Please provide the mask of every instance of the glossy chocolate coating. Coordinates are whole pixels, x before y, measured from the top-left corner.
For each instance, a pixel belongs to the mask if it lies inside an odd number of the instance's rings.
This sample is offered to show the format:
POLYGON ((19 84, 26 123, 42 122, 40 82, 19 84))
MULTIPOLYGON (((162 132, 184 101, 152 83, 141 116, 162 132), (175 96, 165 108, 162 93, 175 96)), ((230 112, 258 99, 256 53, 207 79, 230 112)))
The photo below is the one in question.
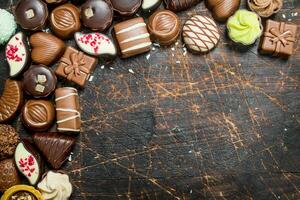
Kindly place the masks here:
POLYGON ((40 0, 20 0, 16 6, 14 12, 17 23, 20 24, 23 29, 33 30, 34 31, 43 29, 47 20, 48 16, 48 9, 46 3, 40 0))
POLYGON ((171 10, 175 12, 177 12, 185 10, 191 7, 196 5, 196 4, 200 2, 200 0, 164 0, 166 7, 166 9, 171 10))
POLYGON ((50 19, 51 30, 59 37, 63 39, 67 39, 73 36, 74 33, 80 30, 81 26, 80 18, 80 14, 78 8, 73 5, 69 3, 62 5, 54 9, 51 14, 50 19))
POLYGON ((111 4, 112 4, 114 10, 121 15, 125 16, 129 16, 132 15, 137 12, 140 7, 142 3, 142 0, 111 0, 111 4))
POLYGON ((89 0, 81 6, 81 18, 83 22, 84 26, 85 26, 93 30, 102 31, 106 30, 112 23, 113 17, 113 11, 111 5, 106 2, 107 1, 101 0, 89 0))
POLYGON ((40 98, 49 96, 55 89, 56 87, 57 79, 53 71, 49 68, 43 65, 33 65, 24 73, 23 84, 24 91, 28 94, 36 98, 40 98), (40 80, 39 79, 38 81, 39 77, 41 77, 40 80), (43 81, 41 80, 46 79, 43 81))
POLYGON ((55 4, 67 2, 67 0, 44 0, 46 3, 51 4, 55 4))
POLYGON ((231 16, 236 12, 239 7, 240 3, 240 0, 207 0, 206 3, 207 7, 212 11, 213 18, 220 22, 224 22, 231 16))
POLYGON ((29 100, 25 105, 23 108, 22 113, 22 121, 25 126, 29 129, 33 131, 44 131, 50 128, 50 127, 53 123, 55 118, 55 110, 54 106, 51 101, 41 100, 29 100))

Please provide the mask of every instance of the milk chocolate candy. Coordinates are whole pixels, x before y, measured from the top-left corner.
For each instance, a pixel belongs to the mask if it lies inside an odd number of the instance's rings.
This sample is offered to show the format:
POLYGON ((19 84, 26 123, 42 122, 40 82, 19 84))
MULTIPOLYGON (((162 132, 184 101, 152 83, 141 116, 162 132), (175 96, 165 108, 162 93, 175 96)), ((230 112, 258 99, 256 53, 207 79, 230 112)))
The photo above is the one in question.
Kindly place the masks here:
POLYGON ((26 127, 30 130, 35 131, 44 131, 50 128, 54 121, 55 117, 55 110, 54 106, 51 101, 41 100, 31 100, 27 101, 22 110, 22 121, 25 126, 26 127))
POLYGON ((24 141, 19 143, 16 149, 15 153, 14 158, 17 168, 21 174, 23 174, 27 180, 28 180, 31 185, 36 185, 38 182, 41 176, 43 169, 41 157, 31 144, 31 143, 27 141, 24 141))
POLYGON ((197 53, 206 53, 212 50, 218 43, 220 39, 220 34, 216 24, 210 17, 198 15, 195 15, 185 22, 183 29, 183 39, 185 43, 187 48, 192 52, 197 53))
POLYGON ((67 39, 73 36, 74 33, 80 30, 81 26, 79 9, 73 5, 69 3, 62 5, 54 9, 51 14, 50 19, 51 30, 59 37, 63 39, 67 39))
POLYGON ((166 4, 166 9, 171 10, 175 12, 177 12, 189 9, 190 8, 200 2, 200 0, 164 0, 165 6, 166 4))
POLYGON ((151 38, 159 43, 159 44, 164 45, 169 45, 175 42, 177 39, 180 33, 180 20, 176 14, 171 11, 167 10, 159 10, 152 14, 149 19, 148 25, 148 29, 151 35, 151 38))
POLYGON ((48 15, 48 9, 46 3, 40 0, 19 0, 19 1, 15 7, 15 8, 14 12, 17 23, 24 29, 30 30, 34 31, 43 29, 47 21, 48 15))
POLYGON ((110 4, 103 0, 89 0, 81 6, 81 18, 84 25, 85 26, 95 31, 99 31, 101 32, 105 30, 110 26, 111 26, 113 18, 113 12, 112 8, 110 4))
POLYGON ((19 136, 15 129, 10 125, 2 124, 0 124, 0 160, 1 160, 12 157, 15 151, 16 147, 19 142, 19 136))
POLYGON ((120 49, 122 58, 126 58, 140 54, 149 51, 151 48, 152 43, 150 39, 150 35, 148 31, 145 23, 143 18, 139 17, 138 17, 116 24, 114 28, 116 38, 118 42, 120 49))
POLYGON ((69 136, 57 133, 38 133, 34 135, 33 139, 35 144, 42 153, 44 156, 54 169, 60 169, 63 164, 68 158, 74 145, 76 141, 76 140, 73 136, 69 136))
POLYGON ((0 161, 0 192, 4 192, 11 187, 20 183, 20 180, 16 166, 13 159, 5 159, 7 160, 0 161))
POLYGON ((264 17, 269 17, 274 14, 279 12, 282 9, 283 5, 283 0, 248 0, 248 5, 250 9, 258 14, 259 16, 264 17))
POLYGON ((240 3, 240 0, 207 0, 206 3, 207 7, 212 11, 213 18, 218 21, 223 22, 224 22, 231 16, 236 12, 239 7, 240 3))
POLYGON ((32 35, 31 34, 30 40, 30 44, 32 49, 31 57, 33 62, 40 64, 47 65, 47 66, 51 64, 61 57, 64 52, 65 48, 65 45, 63 41, 53 35, 49 33, 41 32, 39 32, 32 35))
POLYGON ((123 16, 130 16, 136 13, 140 7, 142 3, 142 0, 110 0, 111 3, 113 7, 114 11, 115 11, 119 14, 123 16))
POLYGON ((57 79, 53 71, 49 68, 43 65, 32 65, 24 74, 23 82, 23 86, 24 90, 27 94, 32 96, 35 98, 40 98, 49 96, 55 89, 56 87, 57 79))
POLYGON ((56 89, 55 94, 56 110, 57 126, 57 130, 60 132, 80 132, 81 122, 79 99, 77 91, 75 88, 67 87, 63 87, 65 88, 60 88, 56 89))
POLYGON ((78 32, 79 33, 75 33, 75 40, 79 48, 86 53, 90 55, 97 56, 106 56, 115 57, 117 54, 117 50, 115 45, 113 41, 107 36, 103 34, 99 33, 92 33, 86 34, 78 32))
POLYGON ((162 1, 163 0, 143 0, 142 7, 143 11, 146 12, 150 12, 154 10, 159 7, 162 1))
POLYGON ((8 79, 5 84, 4 92, 0 98, 0 123, 6 122, 11 120, 15 115, 16 113, 20 108, 22 104, 23 100, 23 95, 22 88, 20 82, 13 80, 8 79))
POLYGON ((7 61, 9 65, 10 71, 10 77, 16 77, 23 73, 23 72, 28 66, 30 62, 30 54, 26 36, 22 32, 18 32, 20 33, 15 34, 9 41, 6 47, 5 53, 7 61))

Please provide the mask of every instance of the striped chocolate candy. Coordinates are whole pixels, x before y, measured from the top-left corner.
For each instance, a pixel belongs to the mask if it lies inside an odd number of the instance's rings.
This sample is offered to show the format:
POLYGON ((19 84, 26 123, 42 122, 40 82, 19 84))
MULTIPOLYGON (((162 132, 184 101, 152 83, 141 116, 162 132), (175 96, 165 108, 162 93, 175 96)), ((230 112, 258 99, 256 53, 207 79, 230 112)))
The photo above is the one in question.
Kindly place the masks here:
POLYGON ((187 20, 183 28, 183 39, 188 49, 193 52, 198 53, 204 53, 208 52, 214 48, 217 45, 220 38, 220 34, 216 24, 210 17, 198 15, 196 15, 191 18, 187 20))
POLYGON ((120 23, 115 25, 114 29, 116 38, 118 42, 122 56, 122 58, 126 58, 140 54, 149 51, 151 48, 152 43, 150 39, 150 35, 148 31, 145 23, 143 18, 139 17, 137 18, 131 19, 120 23))

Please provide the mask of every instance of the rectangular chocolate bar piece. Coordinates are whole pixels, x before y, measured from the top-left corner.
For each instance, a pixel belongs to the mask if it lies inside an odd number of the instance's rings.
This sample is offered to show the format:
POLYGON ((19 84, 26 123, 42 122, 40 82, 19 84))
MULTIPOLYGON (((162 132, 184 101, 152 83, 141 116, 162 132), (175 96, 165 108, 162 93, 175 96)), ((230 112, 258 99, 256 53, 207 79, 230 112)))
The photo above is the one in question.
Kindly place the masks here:
POLYGON ((79 51, 72 47, 68 46, 55 71, 56 75, 66 78, 70 81, 74 82, 82 87, 84 87, 91 73, 95 68, 97 64, 97 59, 86 55, 83 52, 79 51))
POLYGON ((271 20, 267 20, 264 35, 263 33, 262 39, 260 45, 260 52, 264 54, 272 54, 273 56, 286 57, 287 57, 293 54, 295 42, 296 42, 297 32, 297 25, 293 24, 289 24, 284 22, 279 22, 271 20))
POLYGON ((116 38, 118 42, 120 49, 122 58, 126 58, 150 51, 152 43, 150 37, 150 36, 143 18, 139 17, 137 18, 132 19, 116 24, 114 28, 116 38))
POLYGON ((79 99, 78 94, 76 89, 71 87, 63 87, 65 88, 60 88, 56 89, 55 94, 56 109, 57 125, 57 130, 60 132, 80 132, 81 122, 79 99))

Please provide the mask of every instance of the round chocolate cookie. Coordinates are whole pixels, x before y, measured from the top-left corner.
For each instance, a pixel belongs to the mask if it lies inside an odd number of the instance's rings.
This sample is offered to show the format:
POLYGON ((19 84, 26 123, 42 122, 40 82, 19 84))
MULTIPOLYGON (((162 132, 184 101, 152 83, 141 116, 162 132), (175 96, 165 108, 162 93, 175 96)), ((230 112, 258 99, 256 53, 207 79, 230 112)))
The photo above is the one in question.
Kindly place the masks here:
POLYGON ((54 121, 55 115, 55 110, 54 106, 51 101, 41 100, 29 100, 25 105, 23 108, 22 113, 22 121, 25 126, 29 129, 33 131, 45 131, 50 128, 54 121))
POLYGON ((135 14, 138 10, 140 7, 142 3, 142 0, 110 0, 114 10, 121 15, 125 16, 129 16, 135 14))
POLYGON ((0 161, 0 192, 3 192, 11 187, 20 183, 18 172, 13 159, 8 159, 0 161))
POLYGON ((195 53, 204 53, 208 52, 214 48, 218 43, 220 39, 220 34, 216 24, 212 18, 206 16, 196 15, 188 19, 184 25, 183 30, 183 38, 184 42, 189 50, 195 53))
POLYGON ((17 4, 14 11, 15 17, 17 22, 23 29, 32 30, 34 31, 43 29, 47 20, 48 16, 48 9, 46 3, 40 0, 20 0, 17 4))
POLYGON ((151 39, 156 41, 162 45, 169 45, 176 41, 180 33, 180 20, 176 14, 171 11, 167 10, 159 10, 152 14, 149 19, 148 25, 148 29, 151 35, 151 39))
POLYGON ((0 160, 2 160, 10 157, 13 156, 14 153, 17 145, 19 141, 19 136, 15 129, 12 126, 8 125, 0 124, 0 160))
POLYGON ((34 97, 35 98, 40 98, 49 96, 55 89, 56 87, 57 80, 56 76, 53 71, 49 68, 43 65, 33 65, 24 73, 23 84, 23 88, 26 93, 34 97))
POLYGON ((84 25, 85 26, 91 29, 96 31, 100 31, 100 32, 105 30, 112 24, 113 16, 113 11, 111 5, 106 2, 107 1, 101 0, 89 0, 81 6, 81 18, 84 25))

